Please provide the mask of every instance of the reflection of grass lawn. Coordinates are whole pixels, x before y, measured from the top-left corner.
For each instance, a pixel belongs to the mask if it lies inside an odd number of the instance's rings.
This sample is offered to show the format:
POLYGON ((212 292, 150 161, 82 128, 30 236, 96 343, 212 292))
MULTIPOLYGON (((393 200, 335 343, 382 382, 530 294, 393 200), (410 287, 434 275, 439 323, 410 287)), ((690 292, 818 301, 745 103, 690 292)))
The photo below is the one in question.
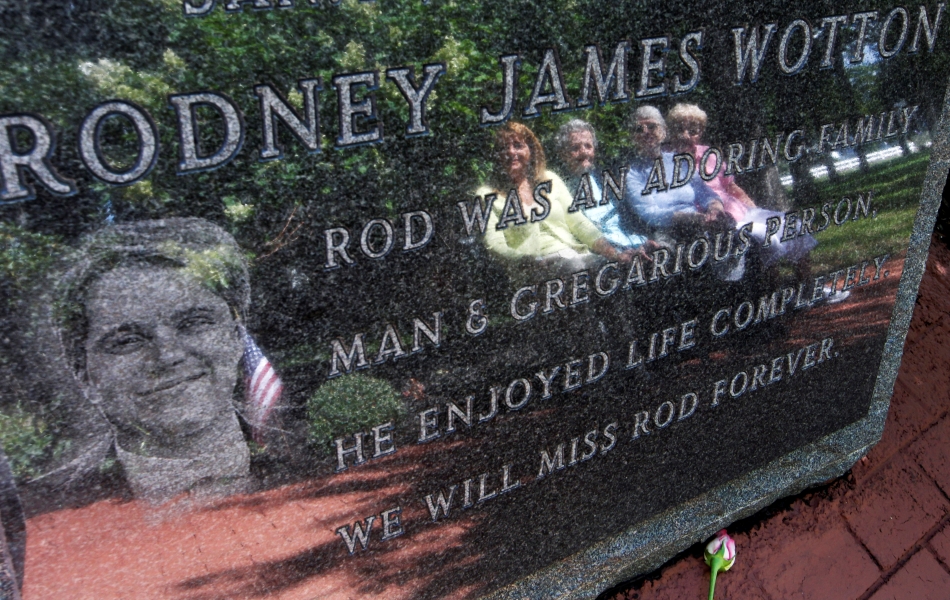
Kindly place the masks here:
POLYGON ((868 173, 854 173, 843 175, 839 181, 833 183, 827 180, 816 184, 823 198, 839 198, 846 195, 851 196, 860 191, 873 190, 876 203, 891 207, 901 203, 916 203, 919 198, 920 189, 929 161, 929 153, 922 152, 910 157, 889 162, 879 166, 872 165, 868 173))
POLYGON ((893 210, 879 210, 877 217, 849 223, 841 227, 832 227, 816 235, 819 244, 811 254, 813 267, 813 271, 817 274, 863 261, 884 253, 894 255, 905 249, 907 244, 917 209, 913 207, 893 210))
POLYGON ((857 221, 849 221, 841 226, 833 225, 815 236, 820 243, 811 254, 814 272, 819 273, 857 263, 884 253, 895 255, 906 248, 918 207, 922 184, 929 161, 929 153, 920 153, 909 158, 874 167, 867 173, 857 173, 845 176, 838 182, 823 182, 818 185, 822 202, 834 203, 843 196, 854 198, 858 192, 873 191, 873 207, 877 212, 876 218, 862 218, 857 221))

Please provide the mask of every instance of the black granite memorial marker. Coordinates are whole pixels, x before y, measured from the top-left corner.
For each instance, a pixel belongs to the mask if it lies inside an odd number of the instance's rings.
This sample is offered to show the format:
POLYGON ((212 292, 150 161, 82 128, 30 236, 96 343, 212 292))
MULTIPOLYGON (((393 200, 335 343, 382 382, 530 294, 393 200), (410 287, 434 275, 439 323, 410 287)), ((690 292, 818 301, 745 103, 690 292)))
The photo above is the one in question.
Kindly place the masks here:
POLYGON ((0 436, 26 512, 24 598, 592 597, 778 498, 845 472, 880 436, 941 189, 950 163, 946 92, 950 45, 945 3, 611 2, 176 0, 44 2, 0 6, 0 345, 0 436))

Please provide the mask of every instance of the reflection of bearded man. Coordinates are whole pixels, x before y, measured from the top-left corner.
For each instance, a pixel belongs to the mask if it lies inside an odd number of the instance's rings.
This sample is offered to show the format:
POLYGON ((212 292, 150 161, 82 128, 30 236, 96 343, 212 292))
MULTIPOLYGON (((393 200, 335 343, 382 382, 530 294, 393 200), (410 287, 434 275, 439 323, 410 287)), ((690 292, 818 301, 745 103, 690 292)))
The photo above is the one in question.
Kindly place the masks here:
POLYGON ((643 245, 648 241, 632 225, 629 218, 622 220, 620 211, 625 207, 618 206, 604 198, 605 184, 596 169, 597 138, 593 127, 588 123, 580 119, 572 119, 560 127, 556 137, 556 142, 559 156, 569 173, 566 183, 576 199, 579 192, 587 194, 590 200, 584 208, 584 215, 596 225, 610 244, 622 251, 636 249, 651 250, 652 244, 643 245), (587 189, 580 190, 585 184, 587 189))
POLYGON ((110 423, 116 455, 136 496, 159 498, 197 487, 241 489, 249 474, 249 452, 232 402, 237 370, 244 349, 242 323, 249 301, 248 273, 241 251, 231 236, 216 226, 199 219, 171 219, 109 226, 94 235, 82 246, 80 260, 61 282, 61 303, 57 308, 65 354, 86 396, 110 423))

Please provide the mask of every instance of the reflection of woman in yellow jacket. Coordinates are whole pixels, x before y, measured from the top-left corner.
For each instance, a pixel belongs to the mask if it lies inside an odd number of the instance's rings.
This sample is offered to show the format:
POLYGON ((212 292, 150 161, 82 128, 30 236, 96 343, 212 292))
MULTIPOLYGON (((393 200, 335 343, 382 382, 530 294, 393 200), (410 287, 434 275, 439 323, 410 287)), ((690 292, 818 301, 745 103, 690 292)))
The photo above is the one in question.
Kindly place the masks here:
POLYGON ((497 194, 485 233, 485 244, 492 253, 512 260, 530 258, 546 262, 560 261, 584 263, 593 262, 594 252, 611 260, 631 260, 632 252, 622 253, 612 246, 603 236, 599 229, 585 217, 582 211, 568 212, 572 197, 562 180, 553 172, 546 170, 544 153, 538 140, 531 130, 522 124, 510 122, 498 131, 495 144, 496 154, 491 182, 477 191, 477 195, 497 194), (541 201, 535 200, 535 187, 548 181, 550 186, 543 186, 541 201), (521 203, 505 201, 513 191, 521 203))

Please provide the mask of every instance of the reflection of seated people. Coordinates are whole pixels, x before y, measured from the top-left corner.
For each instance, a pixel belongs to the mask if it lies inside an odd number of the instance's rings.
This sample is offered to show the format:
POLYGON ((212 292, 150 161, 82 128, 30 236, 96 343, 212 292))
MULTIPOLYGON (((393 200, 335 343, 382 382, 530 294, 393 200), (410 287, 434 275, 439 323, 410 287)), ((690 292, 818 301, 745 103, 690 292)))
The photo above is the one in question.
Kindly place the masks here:
MULTIPOLYGON (((783 217, 782 213, 757 207, 753 201, 735 182, 733 177, 725 175, 721 171, 707 184, 719 197, 726 213, 734 219, 739 227, 748 223, 753 223, 752 236, 760 242, 765 240, 766 222, 769 217, 783 217)), ((699 170, 703 154, 708 150, 708 146, 700 144, 707 124, 707 114, 696 105, 680 103, 673 107, 668 115, 672 146, 675 151, 693 155, 699 170)), ((763 267, 768 267, 783 258, 796 261, 799 271, 808 272, 808 254, 817 244, 816 240, 808 234, 783 243, 777 233, 772 236, 771 245, 761 248, 761 258, 763 267)))
POLYGON ((497 193, 485 232, 485 244, 491 252, 507 259, 539 261, 543 263, 563 264, 573 268, 583 268, 600 260, 596 255, 601 255, 610 260, 624 260, 625 256, 608 242, 594 224, 580 211, 568 212, 573 198, 560 177, 546 169, 544 152, 537 138, 530 129, 519 123, 509 122, 497 132, 495 140, 495 157, 491 181, 476 192, 480 196, 497 193), (546 195, 549 208, 535 200, 535 187, 544 182, 550 182, 550 190, 546 195))
MULTIPOLYGON (((238 419, 233 397, 242 356, 257 348, 242 327, 249 302, 248 271, 242 252, 230 234, 202 219, 169 219, 108 226, 86 241, 73 268, 62 279, 56 317, 66 358, 85 396, 111 426, 111 439, 97 445, 103 461, 111 446, 135 495, 159 501, 186 490, 242 491, 249 477, 249 450, 238 419)), ((280 392, 280 382, 275 376, 269 398, 261 397, 262 405, 241 407, 251 424, 262 425, 263 412, 272 407, 280 392)))
POLYGON ((632 162, 627 175, 625 197, 639 217, 649 226, 662 232, 670 233, 693 224, 700 226, 728 221, 721 202, 716 194, 695 175, 686 185, 666 190, 674 169, 672 153, 662 151, 662 144, 667 136, 667 127, 659 111, 654 106, 641 106, 636 110, 633 137, 634 148, 637 156, 632 162), (641 193, 646 189, 651 176, 655 174, 654 168, 656 160, 662 158, 664 181, 660 182, 660 189, 655 189, 646 194, 641 193))
POLYGON ((569 178, 567 182, 572 194, 576 194, 579 187, 582 183, 581 179, 585 174, 589 176, 591 201, 595 205, 584 209, 584 214, 602 231, 605 238, 615 247, 625 251, 642 247, 647 240, 644 236, 637 234, 622 226, 618 207, 604 198, 604 183, 595 168, 597 141, 593 127, 584 120, 574 119, 562 125, 557 134, 557 150, 561 160, 569 172, 569 178))
MULTIPOLYGON (((722 203, 717 196, 695 173, 685 185, 677 187, 669 186, 674 170, 672 153, 662 151, 662 144, 667 136, 667 128, 659 109, 645 104, 637 109, 634 116, 633 143, 637 156, 632 162, 626 178, 625 201, 645 224, 654 230, 650 237, 662 244, 672 247, 708 232, 725 232, 733 228, 734 222, 724 211, 722 203), (662 175, 657 167, 657 159, 662 161, 662 175), (646 194, 642 193, 651 184, 657 184, 646 194)), ((717 263, 716 270, 719 278, 728 281, 735 281, 741 278, 744 271, 744 256, 717 263)))

